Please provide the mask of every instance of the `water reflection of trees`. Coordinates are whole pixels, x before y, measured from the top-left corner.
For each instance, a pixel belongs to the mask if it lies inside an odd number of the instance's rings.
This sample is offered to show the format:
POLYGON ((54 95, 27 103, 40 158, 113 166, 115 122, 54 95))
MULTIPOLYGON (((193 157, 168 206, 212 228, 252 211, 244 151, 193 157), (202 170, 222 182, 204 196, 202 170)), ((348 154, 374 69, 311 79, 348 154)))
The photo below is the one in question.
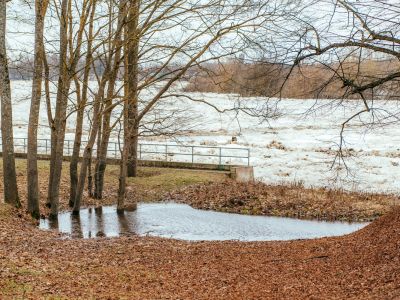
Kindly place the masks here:
POLYGON ((67 213, 57 218, 47 219, 46 221, 48 229, 53 229, 70 234, 72 238, 86 238, 103 237, 116 234, 118 236, 124 235, 124 236, 136 233, 138 225, 136 212, 124 212, 118 213, 111 207, 100 207, 90 208, 77 215, 67 213))
POLYGON ((135 232, 135 228, 131 228, 130 223, 126 216, 125 211, 118 213, 117 214, 118 221, 119 227, 119 235, 127 235, 135 232))
POLYGON ((104 225, 103 216, 103 207, 101 206, 94 208, 95 220, 95 233, 96 237, 102 237, 106 236, 104 225))
POLYGON ((49 229, 53 229, 54 231, 54 229, 59 230, 59 224, 58 217, 52 217, 50 218, 49 218, 47 222, 49 227, 49 229))
POLYGON ((80 215, 73 215, 72 213, 71 218, 71 234, 72 238, 82 238, 84 237, 82 227, 81 219, 80 215))

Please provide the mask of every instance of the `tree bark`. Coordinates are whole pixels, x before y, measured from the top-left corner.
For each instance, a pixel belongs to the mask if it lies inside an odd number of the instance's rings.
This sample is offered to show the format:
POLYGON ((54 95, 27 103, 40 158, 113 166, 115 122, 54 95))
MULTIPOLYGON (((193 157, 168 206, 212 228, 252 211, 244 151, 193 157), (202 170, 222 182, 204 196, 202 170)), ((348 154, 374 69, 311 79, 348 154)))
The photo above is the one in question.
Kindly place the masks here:
MULTIPOLYGON (((92 167, 92 152, 89 158, 87 169, 88 169, 88 173, 87 177, 88 181, 87 186, 88 196, 91 198, 93 198, 93 184, 92 167)), ((97 133, 98 135, 100 130, 98 128, 97 133)))
MULTIPOLYGON (((111 129, 110 126, 111 110, 110 110, 103 114, 102 132, 98 147, 97 159, 95 167, 94 180, 95 187, 94 188, 94 199, 102 199, 102 195, 104 184, 104 175, 106 167, 106 163, 108 146, 111 129)), ((109 107, 112 103, 112 96, 114 89, 115 81, 111 80, 108 86, 107 98, 105 102, 105 108, 109 107)))
POLYGON ((34 72, 32 84, 32 92, 30 112, 29 120, 28 133, 27 162, 27 173, 28 207, 28 211, 31 215, 33 217, 38 219, 40 217, 39 204, 39 190, 38 179, 37 156, 37 132, 39 119, 40 105, 42 93, 43 59, 44 52, 43 42, 44 20, 48 2, 45 0, 35 0, 35 11, 36 15, 35 22, 35 45, 34 72))
MULTIPOLYGON (((125 209, 126 186, 127 168, 128 149, 125 145, 122 152, 121 162, 120 164, 119 185, 118 191, 117 206, 117 212, 119 213, 123 213, 125 209)), ((126 136, 125 132, 123 136, 126 136)), ((126 123, 125 120, 124 123, 126 123)), ((123 139, 126 140, 126 138, 123 139)))
POLYGON ((81 143, 83 123, 84 112, 83 108, 78 108, 76 120, 75 136, 74 139, 73 150, 70 163, 70 190, 69 207, 73 207, 76 195, 77 186, 78 180, 78 170, 79 156, 81 147, 81 143))
POLYGON ((130 8, 127 27, 128 29, 128 45, 127 49, 128 51, 127 55, 128 59, 128 91, 127 114, 127 128, 129 132, 128 137, 125 142, 128 142, 127 147, 128 154, 127 169, 127 177, 137 177, 137 152, 139 132, 138 109, 138 74, 139 52, 139 31, 138 27, 140 8, 139 1, 133 1, 130 8))
POLYGON ((0 3, 0 82, 1 104, 1 122, 2 144, 3 169, 4 193, 5 202, 13 205, 17 207, 21 206, 19 199, 16 175, 15 161, 13 136, 11 92, 8 65, 5 39, 6 25, 6 1, 2 0, 0 3))

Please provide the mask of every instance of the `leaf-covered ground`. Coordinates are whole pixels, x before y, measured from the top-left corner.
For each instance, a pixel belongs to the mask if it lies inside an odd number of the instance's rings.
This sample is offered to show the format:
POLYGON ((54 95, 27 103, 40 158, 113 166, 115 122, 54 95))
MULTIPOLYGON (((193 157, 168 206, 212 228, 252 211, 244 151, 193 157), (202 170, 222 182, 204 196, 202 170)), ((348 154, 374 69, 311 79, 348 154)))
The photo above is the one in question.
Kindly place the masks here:
POLYGON ((169 193, 168 198, 173 201, 186 203, 196 208, 207 209, 245 214, 279 216, 308 219, 352 221, 371 221, 389 211, 400 203, 399 197, 395 195, 373 194, 350 192, 320 188, 305 188, 301 185, 267 185, 261 182, 249 183, 231 182, 216 182, 194 185, 169 193))
POLYGON ((7 299, 179 299, 400 299, 400 210, 396 209, 360 231, 345 237, 285 242, 260 242, 254 243, 232 242, 201 242, 195 243, 164 239, 134 236, 112 239, 101 238, 88 240, 76 240, 66 239, 56 233, 40 231, 22 213, 0 204, 0 299, 7 299))
MULTIPOLYGON (((53 232, 40 231, 25 214, 23 209, 18 211, 0 203, 0 299, 30 298, 65 299, 301 299, 307 298, 320 299, 396 299, 400 297, 400 209, 395 210, 357 233, 344 237, 303 241, 246 243, 240 242, 187 242, 157 238, 131 236, 112 239, 102 238, 87 240, 72 240, 53 232)), ((225 174, 174 170, 141 169, 141 177, 130 180, 130 199, 137 198, 152 201, 163 199, 166 192, 172 193, 186 186, 223 181, 225 174)), ((205 203, 212 203, 218 199, 230 199, 222 195, 243 195, 242 187, 229 181, 219 184, 209 184, 215 188, 207 190, 203 208, 218 208, 205 203)), ((107 169, 106 194, 102 204, 113 204, 118 172, 116 166, 107 169)), ((47 162, 40 162, 40 180, 42 207, 46 194, 48 167, 47 162)), ((61 209, 67 209, 68 191, 68 168, 64 168, 61 189, 61 209)), ((18 174, 21 198, 25 203, 25 163, 18 160, 18 174)), ((247 190, 253 185, 247 185, 244 199, 253 203, 260 188, 255 184, 251 193, 247 190)), ((278 188, 274 197, 285 199, 290 188, 278 188)), ((368 202, 368 198, 353 197, 355 202, 362 200, 368 202)), ((341 198, 336 194, 332 194, 331 202, 341 198)), ((325 194, 315 190, 314 197, 325 194)), ((85 198, 85 205, 92 204, 91 200, 85 198)), ((193 192, 200 187, 187 188, 193 192)), ((302 207, 293 207, 292 211, 298 210, 302 207)), ((382 197, 379 201, 384 202, 386 198, 382 197)), ((338 208, 344 202, 338 202, 338 208)))

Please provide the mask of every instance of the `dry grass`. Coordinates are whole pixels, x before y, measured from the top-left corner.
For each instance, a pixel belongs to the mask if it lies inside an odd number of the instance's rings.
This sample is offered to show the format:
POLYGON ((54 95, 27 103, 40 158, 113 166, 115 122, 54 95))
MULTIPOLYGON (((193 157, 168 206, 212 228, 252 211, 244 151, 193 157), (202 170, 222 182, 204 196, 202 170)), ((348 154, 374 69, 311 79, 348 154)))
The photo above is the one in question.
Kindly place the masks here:
POLYGON ((170 194, 169 198, 175 201, 187 203, 197 208, 245 214, 279 216, 308 219, 352 221, 371 221, 389 211, 395 206, 400 204, 398 196, 392 195, 359 193, 340 190, 331 190, 323 188, 305 188, 300 184, 286 185, 267 185, 259 182, 253 183, 244 183, 230 182, 228 183, 215 183, 191 186, 170 194))

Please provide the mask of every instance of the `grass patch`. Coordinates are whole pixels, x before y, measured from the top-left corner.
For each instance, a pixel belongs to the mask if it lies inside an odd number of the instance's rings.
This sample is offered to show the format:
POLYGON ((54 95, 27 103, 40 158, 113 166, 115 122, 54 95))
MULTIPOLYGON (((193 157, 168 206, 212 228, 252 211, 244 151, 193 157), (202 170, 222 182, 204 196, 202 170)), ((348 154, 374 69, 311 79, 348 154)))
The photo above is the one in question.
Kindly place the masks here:
POLYGON ((201 184, 215 182, 221 182, 227 177, 222 174, 214 172, 186 170, 168 169, 157 169, 157 174, 150 177, 146 177, 128 178, 128 185, 135 189, 135 193, 141 197, 139 197, 141 201, 153 201, 164 200, 164 194, 183 187, 195 184, 201 184))
POLYGON ((6 279, 8 280, 3 281, 1 295, 4 296, 10 296, 14 297, 11 299, 27 299, 25 298, 29 295, 26 295, 32 292, 32 285, 23 283, 20 283, 15 280, 11 279, 6 279))
MULTIPOLYGON (((165 199, 164 195, 169 192, 191 185, 215 182, 221 182, 227 179, 227 175, 223 172, 203 170, 173 169, 167 168, 138 167, 138 177, 134 178, 128 178, 127 183, 127 195, 126 204, 136 201, 143 202, 150 202, 161 201, 165 199)), ((116 199, 118 186, 119 170, 119 166, 115 165, 107 165, 104 181, 104 191, 102 200, 89 199, 85 189, 82 205, 105 205, 116 204, 116 199)), ((38 161, 39 183, 41 208, 41 212, 47 212, 45 205, 47 197, 48 177, 50 166, 50 161, 38 161)), ((69 162, 63 162, 62 176, 60 186, 60 210, 65 210, 69 209, 68 204, 70 188, 69 169, 69 162)), ((20 197, 23 207, 26 208, 26 189, 27 183, 26 168, 27 166, 26 159, 16 159, 16 165, 20 197)), ((2 212, 5 208, 0 208, 0 218, 2 214, 7 215, 7 211, 2 212)), ((0 193, 3 193, 3 183, 1 180, 0 185, 0 193)), ((95 165, 93 163, 92 168, 92 176, 93 174, 95 165)), ((0 171, 2 163, 0 160, 0 171)))
POLYGON ((41 272, 24 267, 20 267, 14 266, 16 267, 11 267, 11 272, 17 275, 26 276, 38 276, 42 273, 41 272))

